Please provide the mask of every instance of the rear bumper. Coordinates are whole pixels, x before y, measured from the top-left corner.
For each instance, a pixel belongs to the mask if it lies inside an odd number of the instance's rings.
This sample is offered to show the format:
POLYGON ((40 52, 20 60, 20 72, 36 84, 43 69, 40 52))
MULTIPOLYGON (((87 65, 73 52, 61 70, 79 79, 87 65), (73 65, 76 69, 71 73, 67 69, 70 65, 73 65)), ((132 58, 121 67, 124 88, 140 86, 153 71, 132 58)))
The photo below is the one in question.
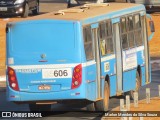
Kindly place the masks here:
POLYGON ((85 99, 85 90, 83 86, 81 87, 80 87, 76 89, 72 90, 68 90, 57 92, 47 92, 35 93, 21 92, 12 90, 10 87, 7 87, 7 99, 8 101, 17 102, 28 102, 43 101, 54 101, 65 100, 74 99, 72 100, 81 99, 85 99))
POLYGON ((0 6, 0 8, 7 8, 7 10, 5 11, 0 11, 0 15, 19 15, 23 13, 24 9, 24 4, 18 4, 20 5, 10 6, 0 6), (23 11, 20 11, 20 9, 23 9, 23 11))

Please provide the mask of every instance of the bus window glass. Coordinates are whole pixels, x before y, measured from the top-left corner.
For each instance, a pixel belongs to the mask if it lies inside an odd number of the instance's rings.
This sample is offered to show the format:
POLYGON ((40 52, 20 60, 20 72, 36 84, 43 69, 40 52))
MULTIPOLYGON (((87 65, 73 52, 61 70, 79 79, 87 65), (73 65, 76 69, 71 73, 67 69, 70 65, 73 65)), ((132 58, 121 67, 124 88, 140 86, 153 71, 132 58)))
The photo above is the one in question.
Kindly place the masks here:
POLYGON ((110 54, 114 52, 113 43, 113 39, 112 38, 108 38, 107 41, 107 54, 110 54))
POLYGON ((100 41, 100 48, 101 54, 103 57, 106 53, 106 42, 105 41, 106 37, 106 33, 105 22, 101 22, 99 25, 99 29, 100 41))
POLYGON ((101 22, 103 23, 100 23, 99 30, 100 28, 100 38, 101 40, 105 39, 106 32, 105 31, 105 22, 101 22))
POLYGON ((129 31, 133 30, 133 21, 132 16, 129 16, 128 19, 128 27, 129 31))
POLYGON ((106 27, 107 39, 106 44, 107 42, 107 50, 106 48, 107 52, 106 50, 107 54, 110 54, 114 52, 113 45, 112 32, 112 25, 110 21, 107 21, 106 23, 106 27))
POLYGON ((121 41, 123 50, 126 49, 128 49, 128 44, 127 33, 127 29, 126 18, 121 18, 121 22, 120 25, 121 31, 120 29, 121 33, 121 41))
POLYGON ((135 33, 135 41, 137 46, 139 46, 143 45, 142 37, 142 33, 141 20, 139 15, 138 14, 134 16, 134 21, 135 31, 134 35, 135 33))
POLYGON ((85 52, 87 61, 88 60, 92 60, 94 58, 93 53, 93 47, 92 43, 93 45, 92 40, 91 31, 91 27, 89 26, 84 28, 83 28, 84 42, 85 52))
POLYGON ((129 47, 131 48, 135 47, 134 34, 133 22, 133 18, 134 17, 130 16, 128 18, 128 35, 129 47))
POLYGON ((141 28, 140 16, 138 15, 136 15, 134 16, 135 20, 134 18, 135 24, 135 29, 141 28))

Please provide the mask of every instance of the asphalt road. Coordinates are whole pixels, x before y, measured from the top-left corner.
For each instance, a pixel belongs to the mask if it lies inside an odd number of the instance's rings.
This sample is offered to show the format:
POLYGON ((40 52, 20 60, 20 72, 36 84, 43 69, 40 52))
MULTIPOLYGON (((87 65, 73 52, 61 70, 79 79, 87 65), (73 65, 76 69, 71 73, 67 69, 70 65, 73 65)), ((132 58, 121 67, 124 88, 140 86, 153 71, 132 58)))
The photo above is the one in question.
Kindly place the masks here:
POLYGON ((57 11, 61 9, 66 9, 67 8, 67 4, 66 0, 40 0, 40 14, 49 13, 47 12, 57 11))

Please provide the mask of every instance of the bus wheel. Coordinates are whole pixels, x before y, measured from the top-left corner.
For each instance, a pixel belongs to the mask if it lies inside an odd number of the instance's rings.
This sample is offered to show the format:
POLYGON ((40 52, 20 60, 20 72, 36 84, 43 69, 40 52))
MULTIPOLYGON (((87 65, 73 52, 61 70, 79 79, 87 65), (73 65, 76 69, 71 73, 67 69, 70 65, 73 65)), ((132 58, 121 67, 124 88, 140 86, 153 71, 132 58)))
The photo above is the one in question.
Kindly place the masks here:
POLYGON ((30 111, 51 111, 51 104, 40 105, 38 104, 29 104, 29 107, 30 111))
POLYGON ((109 86, 107 81, 105 81, 104 92, 104 99, 97 101, 95 104, 96 111, 108 111, 109 105, 109 97, 110 91, 109 86))
POLYGON ((92 103, 89 103, 86 107, 88 112, 89 111, 95 111, 95 106, 93 101, 92 103))
POLYGON ((136 75, 136 85, 135 90, 131 90, 131 91, 125 93, 125 95, 129 95, 131 100, 135 99, 134 98, 134 92, 138 92, 141 85, 140 80, 140 76, 137 70, 136 75))

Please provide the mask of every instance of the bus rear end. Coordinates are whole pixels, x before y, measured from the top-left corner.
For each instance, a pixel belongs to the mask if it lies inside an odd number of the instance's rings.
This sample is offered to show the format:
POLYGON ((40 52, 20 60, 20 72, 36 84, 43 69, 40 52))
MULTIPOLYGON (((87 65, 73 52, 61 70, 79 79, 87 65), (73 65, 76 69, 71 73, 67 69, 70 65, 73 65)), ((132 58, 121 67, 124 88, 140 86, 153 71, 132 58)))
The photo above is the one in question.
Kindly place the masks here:
POLYGON ((38 102, 55 101, 73 99, 84 99, 85 97, 82 72, 81 45, 82 44, 78 38, 80 38, 78 29, 79 25, 78 22, 49 20, 40 20, 34 21, 28 21, 13 23, 8 24, 6 29, 7 35, 7 96, 9 101, 18 102, 29 102, 34 103, 38 102))

